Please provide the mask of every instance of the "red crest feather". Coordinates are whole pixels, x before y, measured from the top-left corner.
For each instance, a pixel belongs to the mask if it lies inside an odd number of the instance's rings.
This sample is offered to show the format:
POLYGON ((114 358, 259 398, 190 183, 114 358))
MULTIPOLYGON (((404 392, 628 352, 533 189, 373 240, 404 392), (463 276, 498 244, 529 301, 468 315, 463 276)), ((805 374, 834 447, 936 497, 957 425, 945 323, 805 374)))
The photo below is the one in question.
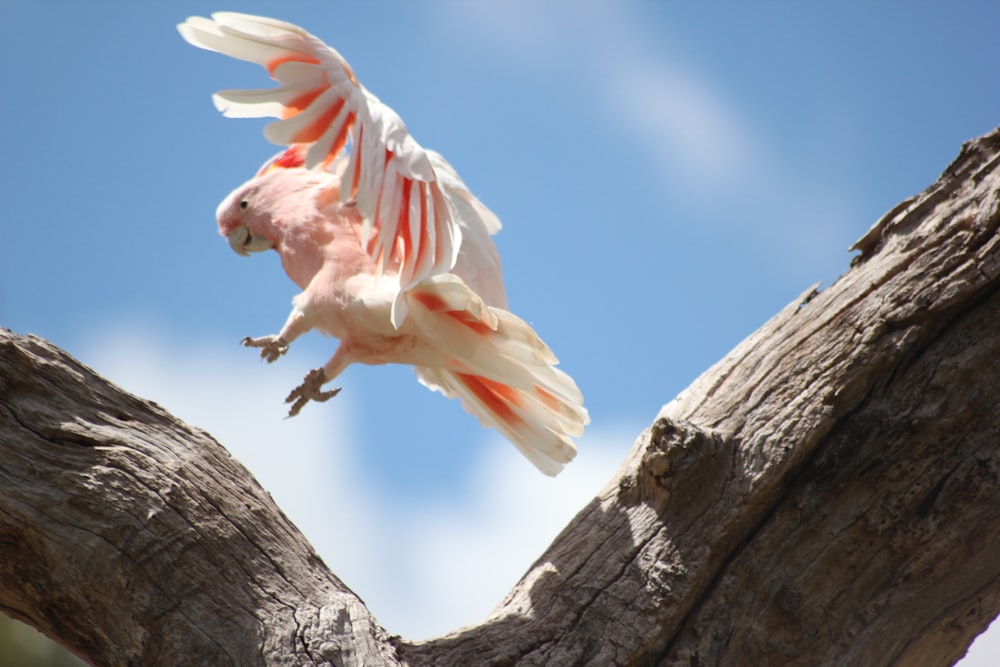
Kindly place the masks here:
POLYGON ((306 155, 307 146, 303 144, 294 144, 286 150, 270 160, 263 165, 257 174, 258 177, 276 168, 294 168, 305 167, 306 163, 305 159, 306 155))

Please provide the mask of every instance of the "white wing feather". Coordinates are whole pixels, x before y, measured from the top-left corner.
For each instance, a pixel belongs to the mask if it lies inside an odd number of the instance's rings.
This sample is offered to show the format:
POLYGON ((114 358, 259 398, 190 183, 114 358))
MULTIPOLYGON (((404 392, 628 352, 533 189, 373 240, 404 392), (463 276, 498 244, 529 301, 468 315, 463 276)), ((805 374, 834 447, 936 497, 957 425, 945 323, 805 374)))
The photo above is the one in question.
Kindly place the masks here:
POLYGON ((263 66, 281 86, 265 90, 223 90, 212 97, 217 108, 228 117, 279 117, 264 129, 267 140, 280 145, 304 144, 306 168, 327 168, 350 146, 349 162, 344 173, 341 190, 343 201, 354 199, 363 218, 362 243, 384 271, 398 274, 400 291, 392 308, 392 324, 398 328, 408 314, 404 292, 425 278, 454 270, 463 239, 462 228, 485 223, 489 234, 499 229, 499 222, 465 187, 452 168, 438 156, 423 149, 410 135, 398 115, 359 84, 347 62, 334 50, 301 28, 279 20, 221 11, 210 18, 193 17, 177 27, 183 38, 193 45, 263 66), (475 221, 455 220, 457 212, 475 212, 475 221), (457 192, 472 205, 448 205, 457 192))

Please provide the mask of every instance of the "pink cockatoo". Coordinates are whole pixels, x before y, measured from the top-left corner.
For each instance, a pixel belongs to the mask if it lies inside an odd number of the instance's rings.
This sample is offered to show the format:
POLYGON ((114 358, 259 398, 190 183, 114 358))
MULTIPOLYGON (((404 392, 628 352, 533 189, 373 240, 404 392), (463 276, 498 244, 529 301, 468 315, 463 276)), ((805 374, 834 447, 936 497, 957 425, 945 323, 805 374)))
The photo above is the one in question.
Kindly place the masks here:
POLYGON ((529 325, 509 311, 497 251, 490 236, 500 230, 500 220, 473 196, 452 167, 438 154, 417 145, 398 116, 358 83, 348 63, 333 49, 297 26, 268 18, 232 13, 215 13, 211 19, 192 17, 177 28, 190 44, 261 65, 282 85, 266 90, 227 90, 213 96, 216 107, 229 117, 278 117, 264 131, 271 142, 288 147, 222 201, 217 211, 218 228, 239 255, 276 249, 288 275, 302 290, 279 334, 244 339, 243 344, 260 349, 263 358, 272 363, 301 335, 315 328, 340 340, 337 350, 324 367, 311 371, 287 399, 292 417, 309 401, 326 401, 340 390, 322 390, 350 364, 412 364, 421 383, 450 397, 458 397, 466 410, 507 437, 542 472, 554 476, 577 452, 571 437, 580 436, 589 420, 579 389, 569 375, 556 368, 557 359, 529 325))

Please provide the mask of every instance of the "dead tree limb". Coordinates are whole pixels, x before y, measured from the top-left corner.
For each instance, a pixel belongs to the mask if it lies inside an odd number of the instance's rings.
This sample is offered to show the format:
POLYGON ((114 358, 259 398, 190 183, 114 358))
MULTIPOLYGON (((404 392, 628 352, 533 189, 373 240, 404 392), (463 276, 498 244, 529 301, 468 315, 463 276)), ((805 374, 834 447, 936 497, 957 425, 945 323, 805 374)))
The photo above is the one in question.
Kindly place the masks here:
POLYGON ((33 625, 97 665, 472 665, 656 664, 661 665, 949 665, 1000 609, 1000 130, 971 142, 931 188, 894 208, 857 243, 853 267, 827 291, 807 291, 663 408, 604 491, 579 513, 485 622, 420 644, 391 636, 323 563, 246 470, 207 434, 178 421, 153 404, 128 395, 43 340, 0 331, 0 609, 33 625))

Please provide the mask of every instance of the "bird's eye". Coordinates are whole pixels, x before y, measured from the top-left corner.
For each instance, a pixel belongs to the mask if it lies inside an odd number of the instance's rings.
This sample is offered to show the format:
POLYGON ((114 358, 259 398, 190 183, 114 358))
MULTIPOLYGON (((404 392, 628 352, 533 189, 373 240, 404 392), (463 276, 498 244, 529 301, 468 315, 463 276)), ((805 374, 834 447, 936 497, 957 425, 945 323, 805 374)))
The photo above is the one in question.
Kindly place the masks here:
POLYGON ((245 210, 248 206, 248 200, 245 199, 240 201, 240 206, 241 210, 245 210))

